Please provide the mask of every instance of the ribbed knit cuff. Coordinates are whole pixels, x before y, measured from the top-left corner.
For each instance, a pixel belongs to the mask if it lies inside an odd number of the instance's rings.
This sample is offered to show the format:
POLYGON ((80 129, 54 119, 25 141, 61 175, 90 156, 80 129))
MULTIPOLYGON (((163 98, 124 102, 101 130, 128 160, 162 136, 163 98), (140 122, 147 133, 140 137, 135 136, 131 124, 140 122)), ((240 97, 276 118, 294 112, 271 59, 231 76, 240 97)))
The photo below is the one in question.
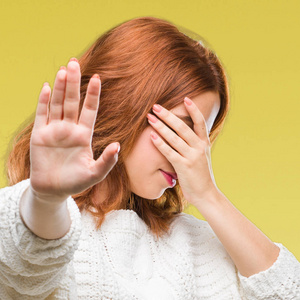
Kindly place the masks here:
POLYGON ((71 226, 69 231, 66 235, 59 239, 51 240, 42 239, 33 233, 24 225, 19 212, 19 205, 20 199, 23 193, 30 184, 30 179, 26 179, 18 183, 14 186, 7 188, 11 190, 6 208, 8 217, 6 219, 9 230, 10 236, 7 236, 8 242, 9 243, 13 242, 19 253, 22 258, 34 264, 41 264, 45 265, 54 263, 53 259, 55 259, 55 263, 59 263, 66 262, 71 260, 76 249, 77 249, 81 231, 81 218, 79 210, 74 200, 70 196, 67 200, 67 206, 70 214, 71 222, 71 226))
POLYGON ((247 278, 242 275, 238 272, 238 275, 248 300, 249 299, 300 299, 300 264, 293 254, 285 247, 280 243, 275 243, 280 249, 279 256, 272 266, 266 270, 253 275, 247 278))

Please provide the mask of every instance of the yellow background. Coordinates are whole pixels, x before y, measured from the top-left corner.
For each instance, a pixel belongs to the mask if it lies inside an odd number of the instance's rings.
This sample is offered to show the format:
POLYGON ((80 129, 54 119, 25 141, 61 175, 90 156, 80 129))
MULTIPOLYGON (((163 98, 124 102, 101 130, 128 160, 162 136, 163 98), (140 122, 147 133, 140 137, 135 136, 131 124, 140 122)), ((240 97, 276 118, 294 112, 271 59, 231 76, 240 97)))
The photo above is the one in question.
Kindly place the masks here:
MULTIPOLYGON (((0 142, 1 170, 5 169, 3 165, 8 142, 19 125, 34 112, 43 82, 48 81, 52 88, 56 73, 61 65, 66 65, 71 56, 79 57, 99 35, 119 23, 138 16, 152 16, 166 19, 178 25, 183 26, 203 36, 209 43, 223 63, 229 76, 231 93, 231 108, 223 131, 212 148, 212 162, 217 185, 236 207, 274 241, 283 243, 300 261, 300 118, 300 40, 300 1, 277 0, 263 1, 214 1, 135 0, 53 1, 15 1, 1 0, 0 5, 1 68, 0 75, 0 142)), ((203 217, 192 207, 185 211, 201 218, 203 217)), ((0 187, 6 186, 4 171, 0 175, 0 187)))

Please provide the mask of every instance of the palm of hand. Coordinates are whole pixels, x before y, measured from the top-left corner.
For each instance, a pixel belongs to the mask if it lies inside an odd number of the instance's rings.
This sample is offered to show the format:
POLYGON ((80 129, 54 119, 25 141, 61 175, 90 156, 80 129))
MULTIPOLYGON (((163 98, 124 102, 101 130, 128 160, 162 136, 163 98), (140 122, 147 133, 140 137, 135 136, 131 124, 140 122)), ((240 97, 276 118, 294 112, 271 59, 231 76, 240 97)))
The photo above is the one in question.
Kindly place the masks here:
MULTIPOLYGON (((92 168, 94 165, 93 154, 90 148, 89 142, 86 138, 86 131, 78 125, 66 122, 60 122, 64 124, 55 123, 33 131, 31 141, 31 157, 39 157, 38 161, 32 159, 31 172, 31 178, 35 178, 44 182, 44 186, 40 192, 47 193, 53 193, 55 190, 59 195, 63 190, 65 194, 78 193, 82 189, 81 185, 73 186, 80 178, 84 186, 91 175, 88 171, 93 172, 92 168), (64 188, 59 186, 64 184, 64 188)), ((36 182, 32 180, 32 185, 36 182)))

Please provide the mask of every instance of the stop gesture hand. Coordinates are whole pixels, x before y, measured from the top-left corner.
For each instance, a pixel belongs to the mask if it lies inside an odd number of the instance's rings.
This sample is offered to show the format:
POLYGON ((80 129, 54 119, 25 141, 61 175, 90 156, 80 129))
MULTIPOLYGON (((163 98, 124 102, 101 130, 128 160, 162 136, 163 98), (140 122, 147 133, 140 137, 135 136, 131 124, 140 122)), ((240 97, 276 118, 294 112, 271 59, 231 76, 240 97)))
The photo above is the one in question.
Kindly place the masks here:
POLYGON ((79 119, 78 116, 80 97, 80 82, 81 78, 79 62, 75 59, 71 59, 68 64, 67 68, 63 67, 58 71, 55 81, 52 96, 50 101, 51 89, 47 83, 44 84, 40 94, 36 112, 36 116, 31 138, 30 151, 31 168, 30 173, 30 178, 31 186, 34 192, 46 196, 52 196, 56 199, 65 199, 70 195, 78 193, 103 180, 115 164, 117 160, 117 155, 119 148, 119 144, 115 143, 109 144, 100 157, 96 160, 93 159, 93 153, 91 147, 91 143, 93 131, 98 109, 101 83, 98 75, 95 74, 91 79, 88 86, 82 110, 79 119))

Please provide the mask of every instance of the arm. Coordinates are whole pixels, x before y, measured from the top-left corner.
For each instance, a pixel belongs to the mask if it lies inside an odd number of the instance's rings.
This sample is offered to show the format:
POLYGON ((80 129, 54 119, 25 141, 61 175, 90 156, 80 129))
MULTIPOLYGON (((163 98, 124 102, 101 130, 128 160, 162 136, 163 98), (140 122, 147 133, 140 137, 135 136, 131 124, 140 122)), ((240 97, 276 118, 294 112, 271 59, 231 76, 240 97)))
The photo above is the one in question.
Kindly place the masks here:
POLYGON ((71 261, 78 246, 81 230, 81 218, 79 210, 73 199, 70 196, 66 201, 69 217, 70 215, 71 224, 67 234, 60 239, 50 240, 41 239, 30 231, 22 222, 19 212, 19 204, 21 197, 24 192, 30 186, 30 180, 28 179, 20 182, 13 186, 0 189, 0 299, 44 299, 58 287, 62 284, 67 295, 72 299, 76 299, 76 297, 72 297, 74 291, 76 291, 76 286, 71 261))
POLYGON ((100 90, 100 80, 97 74, 90 79, 80 116, 78 115, 80 100, 80 67, 76 59, 70 59, 67 69, 63 67, 58 71, 54 86, 52 97, 50 102, 51 89, 48 84, 44 84, 40 95, 30 142, 30 185, 22 197, 20 205, 20 211, 23 221, 30 230, 40 237, 47 239, 54 239, 59 238, 66 234, 70 226, 70 221, 65 200, 70 196, 81 192, 103 180, 117 161, 118 144, 113 143, 107 146, 97 160, 93 160, 93 152, 91 148, 91 141, 99 104, 100 90))
POLYGON ((219 190, 214 189, 205 196, 205 201, 194 201, 196 207, 202 214, 216 234, 219 239, 234 262, 241 275, 247 277, 265 270, 269 268, 276 260, 279 254, 279 248, 237 209, 233 205, 219 190))
POLYGON ((22 220, 27 227, 36 235, 42 238, 49 239, 57 239, 62 237, 70 230, 71 221, 67 206, 67 202, 63 199, 56 198, 52 197, 50 200, 48 195, 40 195, 34 191, 30 184, 23 194, 20 201, 20 213, 22 220))
POLYGON ((93 76, 89 83, 81 112, 78 119, 80 96, 80 67, 76 59, 69 62, 67 69, 63 67, 58 72, 55 82, 52 97, 50 102, 51 89, 48 84, 44 85, 40 95, 30 142, 30 179, 21 182, 14 186, 5 188, 1 191, 0 220, 1 235, 0 250, 0 299, 7 299, 9 295, 14 295, 14 299, 42 299, 58 289, 58 298, 68 290, 68 299, 75 299, 69 295, 74 290, 75 281, 71 267, 71 261, 78 244, 80 232, 78 222, 80 215, 77 205, 70 196, 81 192, 103 180, 117 161, 118 144, 113 143, 107 146, 99 158, 94 161, 91 143, 95 120, 97 115, 100 93, 100 83, 99 76, 93 76))
MULTIPOLYGON (((237 267, 238 273, 248 297, 252 299, 272 299, 279 294, 283 295, 283 299, 291 299, 292 296, 300 293, 300 264, 287 249, 273 243, 252 223, 237 210, 231 203, 219 190, 216 185, 212 171, 210 152, 210 141, 208 135, 208 131, 204 117, 194 102, 189 99, 185 99, 185 108, 192 118, 194 125, 193 130, 185 124, 171 112, 161 107, 159 110, 153 109, 154 113, 163 121, 149 117, 149 123, 163 138, 152 132, 151 139, 160 152, 165 156, 175 169, 184 198, 198 209, 206 219, 237 267), (265 291, 264 295, 256 290, 256 284, 265 291), (170 130, 163 122, 175 130, 170 130), (267 270, 266 276, 261 273, 267 270), (165 144, 164 139, 171 145, 165 144), (264 280, 269 275, 270 279, 264 280), (252 278, 248 282, 247 278, 252 278)), ((198 101, 199 107, 203 101, 198 101)))

